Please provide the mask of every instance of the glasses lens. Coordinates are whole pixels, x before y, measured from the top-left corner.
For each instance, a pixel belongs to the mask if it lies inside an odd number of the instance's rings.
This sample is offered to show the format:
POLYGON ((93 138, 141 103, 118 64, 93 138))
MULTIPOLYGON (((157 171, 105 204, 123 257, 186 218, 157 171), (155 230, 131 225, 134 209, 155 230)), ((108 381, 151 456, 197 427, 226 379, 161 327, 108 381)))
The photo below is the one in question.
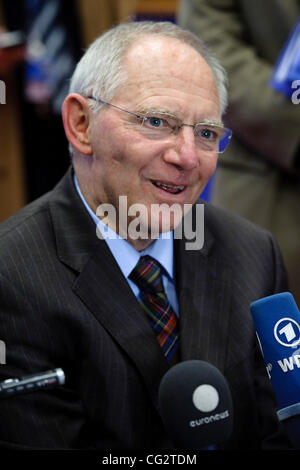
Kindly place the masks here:
POLYGON ((224 129, 219 126, 215 126, 207 124, 197 124, 194 128, 194 133, 196 142, 198 146, 204 150, 208 151, 212 151, 216 152, 219 148, 219 143, 224 133, 224 129))
MULTIPOLYGON (((220 153, 224 152, 228 145, 229 144, 232 133, 229 129, 216 125, 198 123, 194 128, 194 132, 196 144, 201 148, 207 151, 217 152, 220 153)), ((140 130, 147 138, 157 140, 164 138, 172 134, 176 135, 183 125, 187 125, 189 124, 184 124, 175 117, 161 113, 158 113, 154 115, 147 115, 143 117, 140 130)))
POLYGON ((144 135, 152 139, 158 139, 163 138, 171 134, 178 125, 177 121, 171 117, 167 115, 161 114, 155 115, 147 115, 143 118, 142 123, 142 127, 141 129, 144 135))
POLYGON ((229 129, 224 128, 224 134, 220 140, 219 143, 219 153, 223 153, 226 149, 228 146, 230 142, 230 140, 232 136, 232 131, 229 129))

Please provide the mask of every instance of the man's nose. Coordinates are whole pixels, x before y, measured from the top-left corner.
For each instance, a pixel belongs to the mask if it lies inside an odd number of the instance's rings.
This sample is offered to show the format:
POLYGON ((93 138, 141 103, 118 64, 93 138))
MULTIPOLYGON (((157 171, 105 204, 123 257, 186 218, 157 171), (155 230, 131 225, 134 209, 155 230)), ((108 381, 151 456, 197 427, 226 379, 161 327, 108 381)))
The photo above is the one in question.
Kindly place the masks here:
POLYGON ((199 165, 199 158, 200 153, 199 149, 196 145, 193 130, 193 126, 185 125, 180 128, 180 129, 177 135, 173 137, 173 145, 168 150, 165 154, 165 160, 167 163, 171 163, 184 170, 192 170, 199 165))

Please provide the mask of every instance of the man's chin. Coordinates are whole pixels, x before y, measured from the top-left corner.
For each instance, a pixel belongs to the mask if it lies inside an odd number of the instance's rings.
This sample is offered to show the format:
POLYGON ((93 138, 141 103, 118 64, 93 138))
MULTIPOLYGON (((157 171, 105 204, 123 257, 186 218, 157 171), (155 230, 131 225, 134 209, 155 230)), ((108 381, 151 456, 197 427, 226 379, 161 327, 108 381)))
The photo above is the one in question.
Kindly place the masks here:
POLYGON ((182 221, 182 213, 176 217, 162 216, 158 218, 151 217, 147 220, 139 220, 139 223, 135 220, 129 223, 128 228, 128 236, 131 238, 138 238, 151 240, 155 240, 162 236, 162 238, 168 238, 170 234, 182 221))

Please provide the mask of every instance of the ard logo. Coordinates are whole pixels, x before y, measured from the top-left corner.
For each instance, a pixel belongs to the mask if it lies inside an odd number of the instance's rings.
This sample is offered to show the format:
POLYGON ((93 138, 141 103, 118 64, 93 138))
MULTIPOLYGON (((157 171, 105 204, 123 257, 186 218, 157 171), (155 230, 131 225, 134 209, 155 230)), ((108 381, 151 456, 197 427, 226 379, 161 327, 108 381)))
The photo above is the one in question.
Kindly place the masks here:
POLYGON ((294 319, 288 318, 281 318, 276 324, 274 328, 274 336, 278 343, 286 347, 292 347, 294 348, 299 345, 300 341, 300 328, 298 323, 294 319))
POLYGON ((6 104, 6 86, 4 81, 0 80, 0 104, 6 104))

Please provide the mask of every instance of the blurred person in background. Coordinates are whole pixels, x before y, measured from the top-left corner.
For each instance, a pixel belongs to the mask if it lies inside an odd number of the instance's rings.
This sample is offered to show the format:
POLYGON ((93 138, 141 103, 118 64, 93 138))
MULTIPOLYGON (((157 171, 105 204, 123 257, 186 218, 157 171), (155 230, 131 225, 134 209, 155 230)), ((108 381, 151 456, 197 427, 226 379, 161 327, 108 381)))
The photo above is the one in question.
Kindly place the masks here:
MULTIPOLYGON (((23 46, 12 48, 0 48, 0 70, 1 92, 4 96, 1 95, 0 114, 0 147, 1 151, 0 160, 0 221, 2 221, 24 205, 26 201, 23 168, 23 161, 21 139, 21 125, 17 108, 17 101, 15 77, 13 71, 24 59, 25 51, 23 46)), ((3 27, 0 27, 0 40, 7 30, 3 27)), ((0 25, 4 23, 0 3, 0 25)))
POLYGON ((205 39, 228 72, 229 84, 229 105, 223 121, 233 130, 231 145, 219 161, 219 166, 213 183, 212 200, 216 204, 235 211, 249 219, 273 232, 280 245, 288 272, 291 291, 300 306, 300 106, 293 104, 292 100, 274 90, 270 85, 270 79, 273 73, 274 66, 290 34, 300 17, 300 0, 180 0, 178 18, 179 23, 205 39))
POLYGON ((123 1, 115 0, 32 0, 0 0, 0 35, 6 31, 19 31, 24 33, 26 44, 17 48, 10 48, 0 51, 0 78, 6 85, 6 103, 0 106, 1 140, 0 175, 0 220, 7 218, 26 203, 33 200, 53 188, 69 166, 69 154, 60 114, 61 105, 68 89, 70 77, 85 48, 102 32, 113 24, 130 16, 134 9, 135 0, 123 1))

